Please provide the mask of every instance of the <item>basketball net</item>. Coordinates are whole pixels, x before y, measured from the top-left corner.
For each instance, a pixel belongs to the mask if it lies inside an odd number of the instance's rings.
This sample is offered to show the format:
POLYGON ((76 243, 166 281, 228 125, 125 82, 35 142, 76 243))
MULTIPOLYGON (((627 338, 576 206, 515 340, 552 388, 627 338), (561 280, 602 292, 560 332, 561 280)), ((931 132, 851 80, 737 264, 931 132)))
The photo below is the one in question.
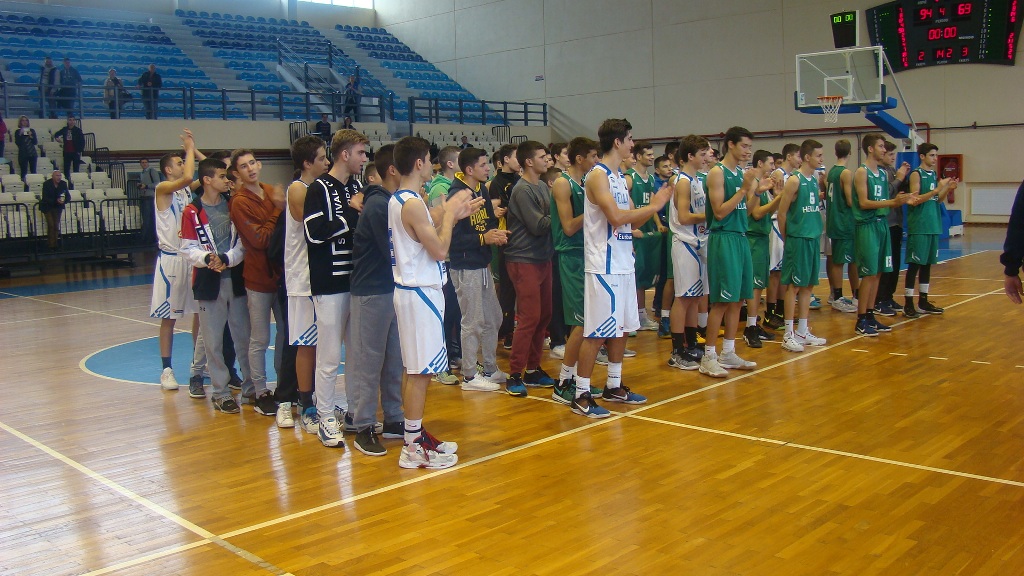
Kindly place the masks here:
POLYGON ((822 96, 817 98, 818 101, 822 109, 825 123, 837 123, 838 120, 839 110, 844 100, 844 96, 822 96))

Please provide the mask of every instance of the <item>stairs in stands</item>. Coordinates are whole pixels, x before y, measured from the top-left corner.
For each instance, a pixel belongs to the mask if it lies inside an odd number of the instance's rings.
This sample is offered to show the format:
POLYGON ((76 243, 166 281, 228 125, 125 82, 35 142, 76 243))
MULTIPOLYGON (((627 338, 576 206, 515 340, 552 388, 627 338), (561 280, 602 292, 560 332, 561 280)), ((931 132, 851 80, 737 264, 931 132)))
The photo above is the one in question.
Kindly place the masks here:
POLYGON ((345 33, 332 27, 322 26, 316 26, 319 31, 336 46, 353 58, 366 70, 383 83, 387 89, 393 91, 396 96, 396 100, 407 101, 410 96, 418 96, 418 91, 405 86, 405 81, 394 78, 394 71, 381 67, 380 61, 369 57, 367 51, 357 47, 357 42, 345 37, 345 33))

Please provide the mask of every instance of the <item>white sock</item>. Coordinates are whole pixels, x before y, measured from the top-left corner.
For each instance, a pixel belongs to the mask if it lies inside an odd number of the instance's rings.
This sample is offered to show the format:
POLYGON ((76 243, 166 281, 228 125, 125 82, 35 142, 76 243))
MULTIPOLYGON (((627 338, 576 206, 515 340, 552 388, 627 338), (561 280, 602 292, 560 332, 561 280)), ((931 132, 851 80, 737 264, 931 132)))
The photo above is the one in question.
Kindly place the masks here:
POLYGON ((791 320, 786 320, 784 321, 785 325, 785 331, 788 335, 788 333, 793 333, 794 331, 794 321, 790 319, 791 320))
POLYGON ((422 419, 413 420, 405 419, 404 428, 404 440, 406 445, 412 445, 421 433, 422 423, 422 419))
POLYGON ((645 320, 647 317, 647 312, 646 308, 638 308, 638 315, 641 321, 645 320))
POLYGON ((730 353, 734 353, 735 349, 735 339, 723 339, 723 347, 722 351, 724 356, 725 355, 730 353))
POLYGON ((706 345, 705 348, 705 355, 711 357, 717 356, 716 355, 716 347, 712 345, 706 345))
POLYGON ((590 378, 588 377, 576 376, 576 390, 575 397, 578 398, 584 394, 590 392, 590 378))
POLYGON ((798 333, 802 335, 806 335, 809 333, 808 326, 808 319, 802 318, 798 320, 797 334, 798 333))
POLYGON ((707 328, 708 317, 708 313, 698 313, 698 327, 703 328, 707 328))
POLYGON ((757 316, 748 316, 746 322, 746 326, 751 327, 756 327, 757 323, 757 316))
POLYGON ((670 310, 667 310, 663 309, 662 311, 661 309, 660 317, 663 318, 669 318, 670 316, 670 310))
POLYGON ((608 374, 606 384, 606 388, 617 388, 621 386, 622 363, 617 363, 609 362, 608 367, 608 374))
POLYGON ((560 368, 559 381, 569 380, 572 376, 573 368, 562 363, 560 368))
POLYGON ((912 288, 906 288, 905 291, 905 296, 912 299, 914 295, 914 289, 912 288))
POLYGON ((578 373, 578 363, 574 363, 572 367, 571 368, 571 373, 572 377, 576 377, 578 373))
POLYGON ((919 290, 922 297, 926 297, 929 292, 929 284, 924 283, 920 283, 922 284, 919 284, 919 290))

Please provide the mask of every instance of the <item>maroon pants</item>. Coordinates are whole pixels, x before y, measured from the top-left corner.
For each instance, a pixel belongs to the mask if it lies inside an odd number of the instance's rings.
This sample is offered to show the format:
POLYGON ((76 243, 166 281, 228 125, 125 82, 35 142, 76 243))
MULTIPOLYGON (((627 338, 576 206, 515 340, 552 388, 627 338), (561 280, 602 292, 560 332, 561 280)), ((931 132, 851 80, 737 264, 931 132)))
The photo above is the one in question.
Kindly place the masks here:
POLYGON ((516 317, 518 321, 514 332, 510 360, 510 374, 521 374, 525 368, 534 369, 540 367, 541 358, 546 327, 550 322, 552 311, 551 295, 552 291, 552 270, 550 262, 539 264, 506 262, 509 276, 515 288, 516 296, 516 317))

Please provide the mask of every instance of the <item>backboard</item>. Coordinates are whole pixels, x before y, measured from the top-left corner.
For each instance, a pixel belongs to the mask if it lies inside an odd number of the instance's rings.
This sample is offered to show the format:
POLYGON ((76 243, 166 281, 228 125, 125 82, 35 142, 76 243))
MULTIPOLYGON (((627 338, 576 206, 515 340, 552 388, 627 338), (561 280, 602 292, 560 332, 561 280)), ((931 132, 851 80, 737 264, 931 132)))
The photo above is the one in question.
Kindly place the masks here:
POLYGON ((881 46, 874 46, 796 55, 796 81, 795 108, 800 111, 820 111, 819 96, 843 96, 843 112, 859 111, 860 106, 885 104, 886 99, 883 81, 884 58, 881 46))

